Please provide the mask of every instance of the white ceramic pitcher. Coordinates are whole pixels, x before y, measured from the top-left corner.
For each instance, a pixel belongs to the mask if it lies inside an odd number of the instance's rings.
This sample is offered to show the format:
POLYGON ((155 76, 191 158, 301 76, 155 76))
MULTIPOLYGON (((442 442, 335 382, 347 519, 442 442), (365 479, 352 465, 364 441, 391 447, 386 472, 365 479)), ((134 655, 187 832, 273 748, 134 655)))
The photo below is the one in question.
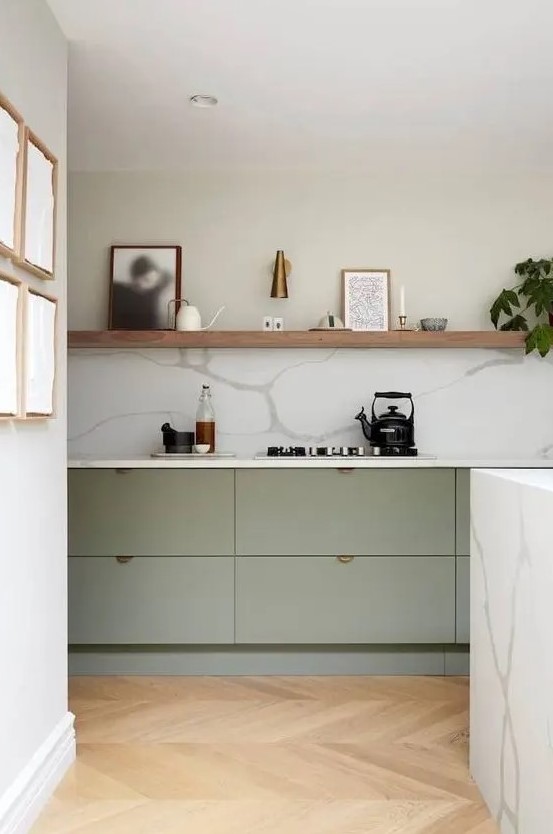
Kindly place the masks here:
POLYGON ((185 299, 173 299, 168 305, 180 303, 180 307, 177 313, 175 321, 175 329, 178 331, 195 331, 206 330, 211 328, 225 307, 223 306, 218 310, 208 325, 202 328, 201 316, 198 308, 192 305, 185 299))

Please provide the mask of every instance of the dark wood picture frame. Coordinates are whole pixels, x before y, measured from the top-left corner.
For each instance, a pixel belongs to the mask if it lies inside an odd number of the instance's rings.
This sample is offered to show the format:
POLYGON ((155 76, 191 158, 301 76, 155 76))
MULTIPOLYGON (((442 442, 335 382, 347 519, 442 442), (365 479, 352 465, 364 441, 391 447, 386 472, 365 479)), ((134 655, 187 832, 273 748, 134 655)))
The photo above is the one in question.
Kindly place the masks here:
POLYGON ((167 302, 171 299, 181 299, 182 271, 182 246, 175 244, 114 244, 110 248, 109 299, 108 330, 135 330, 139 331, 160 330, 170 330, 167 302), (116 274, 117 266, 116 259, 119 251, 129 254, 131 250, 136 250, 136 256, 130 267, 132 279, 136 280, 146 273, 147 267, 162 274, 160 265, 156 263, 154 255, 149 256, 149 252, 158 253, 162 250, 172 250, 174 254, 174 273, 170 291, 168 285, 154 286, 149 290, 136 291, 132 289, 131 282, 117 282, 116 274), (151 309, 151 305, 156 303, 156 294, 159 298, 159 302, 166 308, 156 312, 151 309), (125 305, 125 299, 130 302, 133 309, 124 311, 117 308, 125 305), (118 291, 114 286, 120 283, 123 289, 118 291), (161 292, 166 289, 164 302, 161 298, 161 292), (151 303, 148 310, 148 299, 151 303))

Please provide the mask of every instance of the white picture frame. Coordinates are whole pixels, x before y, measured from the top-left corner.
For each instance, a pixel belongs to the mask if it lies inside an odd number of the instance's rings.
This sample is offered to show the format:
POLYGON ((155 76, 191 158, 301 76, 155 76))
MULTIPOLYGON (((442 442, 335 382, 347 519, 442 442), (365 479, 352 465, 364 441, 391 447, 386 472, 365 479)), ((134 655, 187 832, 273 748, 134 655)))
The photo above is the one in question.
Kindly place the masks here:
POLYGON ((36 277, 45 280, 53 280, 55 265, 56 219, 57 203, 57 184, 58 164, 57 160, 44 144, 29 128, 25 127, 23 149, 21 155, 22 176, 21 181, 21 209, 19 221, 16 225, 16 263, 36 277))
POLYGON ((342 269, 342 300, 344 327, 359 332, 381 332, 390 330, 390 283, 391 273, 389 269, 355 268, 342 269))
POLYGON ((22 116, 0 92, 0 255, 7 258, 12 258, 16 256, 19 226, 21 221, 22 175, 22 157, 24 152, 25 130, 22 116))
POLYGON ((38 292, 35 288, 27 287, 23 311, 24 333, 23 415, 25 419, 55 417, 56 372, 57 350, 57 298, 38 292))
POLYGON ((13 276, 0 272, 0 420, 14 420, 21 416, 21 379, 23 350, 22 346, 23 314, 23 298, 24 290, 21 282, 13 276))

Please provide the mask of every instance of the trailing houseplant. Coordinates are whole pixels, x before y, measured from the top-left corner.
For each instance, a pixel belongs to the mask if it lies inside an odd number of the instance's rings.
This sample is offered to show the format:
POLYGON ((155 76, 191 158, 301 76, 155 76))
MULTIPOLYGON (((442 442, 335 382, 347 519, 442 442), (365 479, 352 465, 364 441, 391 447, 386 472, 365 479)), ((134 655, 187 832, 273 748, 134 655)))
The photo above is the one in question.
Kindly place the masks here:
POLYGON ((526 354, 537 350, 542 357, 546 356, 553 345, 553 258, 536 260, 531 258, 515 265, 515 272, 522 280, 511 289, 503 289, 490 308, 491 320, 496 330, 502 313, 509 318, 498 329, 514 331, 527 331, 526 344, 526 354), (532 309, 539 322, 530 330, 525 314, 532 309))

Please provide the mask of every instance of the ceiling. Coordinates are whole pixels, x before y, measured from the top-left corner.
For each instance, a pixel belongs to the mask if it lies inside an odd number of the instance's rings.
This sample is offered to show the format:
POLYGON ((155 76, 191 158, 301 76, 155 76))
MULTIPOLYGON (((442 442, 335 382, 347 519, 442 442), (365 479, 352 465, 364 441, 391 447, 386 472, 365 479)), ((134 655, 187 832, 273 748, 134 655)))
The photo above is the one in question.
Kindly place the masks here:
POLYGON ((553 51, 551 44, 553 5, 547 0, 154 0, 48 0, 70 42, 70 166, 73 170, 228 169, 279 167, 372 170, 387 166, 447 165, 540 170, 553 168, 553 51), (221 104, 213 110, 192 109, 187 98, 194 93, 214 94, 221 104))

